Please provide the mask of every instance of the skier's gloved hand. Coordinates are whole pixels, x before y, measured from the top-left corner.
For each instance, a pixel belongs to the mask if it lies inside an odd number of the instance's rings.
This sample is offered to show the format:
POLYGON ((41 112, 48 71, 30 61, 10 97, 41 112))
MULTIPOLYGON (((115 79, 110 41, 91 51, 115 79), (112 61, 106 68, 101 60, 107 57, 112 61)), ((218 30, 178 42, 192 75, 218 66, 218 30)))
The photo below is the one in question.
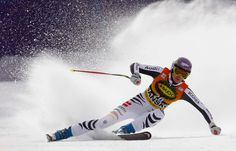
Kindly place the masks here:
POLYGON ((140 85, 141 83, 141 77, 139 73, 135 73, 131 75, 130 80, 132 83, 136 85, 140 85))
POLYGON ((214 122, 211 122, 209 125, 211 132, 213 135, 220 135, 221 132, 221 128, 217 126, 216 125, 214 122))

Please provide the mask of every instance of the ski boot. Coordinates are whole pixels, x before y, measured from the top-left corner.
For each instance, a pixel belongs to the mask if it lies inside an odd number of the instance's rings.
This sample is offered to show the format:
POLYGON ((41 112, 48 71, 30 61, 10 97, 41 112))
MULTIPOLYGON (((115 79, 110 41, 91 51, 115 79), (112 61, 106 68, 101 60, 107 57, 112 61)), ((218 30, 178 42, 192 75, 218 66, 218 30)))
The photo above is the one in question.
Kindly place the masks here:
POLYGON ((46 134, 46 135, 48 142, 56 141, 64 139, 66 139, 72 136, 72 133, 71 128, 70 126, 67 130, 66 128, 55 132, 56 133, 50 134, 52 135, 46 134))
POLYGON ((117 130, 116 130, 112 132, 119 135, 128 134, 135 133, 135 130, 132 124, 131 123, 123 126, 122 126, 117 130))

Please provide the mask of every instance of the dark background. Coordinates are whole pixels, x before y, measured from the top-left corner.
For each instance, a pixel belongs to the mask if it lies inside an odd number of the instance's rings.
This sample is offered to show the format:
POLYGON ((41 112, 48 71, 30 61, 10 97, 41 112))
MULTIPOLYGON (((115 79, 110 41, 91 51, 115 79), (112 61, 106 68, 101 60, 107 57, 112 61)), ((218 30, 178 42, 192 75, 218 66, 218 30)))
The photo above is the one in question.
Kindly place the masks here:
POLYGON ((98 51, 106 48, 106 45, 114 33, 113 27, 119 26, 119 19, 124 17, 131 16, 137 13, 140 9, 157 0, 0 0, 0 77, 0 81, 9 81, 22 79, 24 73, 27 68, 26 57, 29 58, 36 56, 43 51, 47 51, 47 53, 54 53, 57 55, 61 55, 76 51, 84 53, 85 52, 98 51))
POLYGON ((0 58, 7 55, 10 56, 20 55, 27 56, 34 56, 44 48, 52 48, 63 53, 67 51, 87 51, 91 50, 91 46, 96 48, 101 47, 107 42, 105 41, 99 41, 99 45, 96 46, 98 38, 112 31, 112 24, 117 23, 118 25, 118 19, 124 16, 129 16, 135 14, 142 8, 151 3, 158 1, 159 0, 83 0, 0 0, 0 54, 0 58), (75 50, 74 47, 78 47, 80 49, 75 50))
MULTIPOLYGON (((108 42, 115 33, 120 24, 120 20, 126 17, 135 16, 141 9, 154 2, 160 1, 162 0, 0 0, 0 81, 9 81, 22 79, 22 73, 27 69, 26 57, 31 58, 44 51, 51 51, 48 53, 54 53, 57 55, 61 55, 73 52, 88 52, 99 51, 106 48, 108 42)), ((182 2, 188 2, 192 0, 179 0, 182 2)))

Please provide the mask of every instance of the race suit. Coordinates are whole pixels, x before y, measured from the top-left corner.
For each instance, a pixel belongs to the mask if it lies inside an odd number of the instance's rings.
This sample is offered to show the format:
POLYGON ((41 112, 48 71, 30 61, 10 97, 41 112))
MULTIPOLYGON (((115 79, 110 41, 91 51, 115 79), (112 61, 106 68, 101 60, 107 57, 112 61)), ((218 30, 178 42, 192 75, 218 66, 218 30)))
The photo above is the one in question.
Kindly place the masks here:
POLYGON ((149 87, 142 93, 141 93, 114 109, 114 110, 104 117, 99 119, 85 121, 72 126, 71 125, 72 135, 77 136, 85 133, 91 130, 98 129, 106 128, 118 122, 128 119, 133 119, 132 124, 136 132, 146 128, 151 127, 155 125, 163 119, 164 115, 164 109, 172 103, 180 100, 184 100, 188 102, 194 106, 203 116, 209 125, 213 120, 211 114, 205 106, 196 96, 193 92, 184 81, 180 83, 176 84, 173 81, 171 75, 171 70, 157 66, 144 65, 137 63, 133 63, 130 67, 131 73, 139 73, 151 76, 153 80, 149 87))

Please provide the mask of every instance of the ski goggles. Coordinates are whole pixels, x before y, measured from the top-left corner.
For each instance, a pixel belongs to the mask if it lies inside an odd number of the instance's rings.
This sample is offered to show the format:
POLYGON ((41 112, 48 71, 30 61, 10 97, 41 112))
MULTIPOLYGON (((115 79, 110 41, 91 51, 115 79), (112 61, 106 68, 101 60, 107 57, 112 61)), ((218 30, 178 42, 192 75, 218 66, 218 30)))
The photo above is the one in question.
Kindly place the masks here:
POLYGON ((185 79, 189 76, 190 72, 188 72, 178 67, 174 66, 173 68, 173 72, 178 75, 180 75, 185 79))

